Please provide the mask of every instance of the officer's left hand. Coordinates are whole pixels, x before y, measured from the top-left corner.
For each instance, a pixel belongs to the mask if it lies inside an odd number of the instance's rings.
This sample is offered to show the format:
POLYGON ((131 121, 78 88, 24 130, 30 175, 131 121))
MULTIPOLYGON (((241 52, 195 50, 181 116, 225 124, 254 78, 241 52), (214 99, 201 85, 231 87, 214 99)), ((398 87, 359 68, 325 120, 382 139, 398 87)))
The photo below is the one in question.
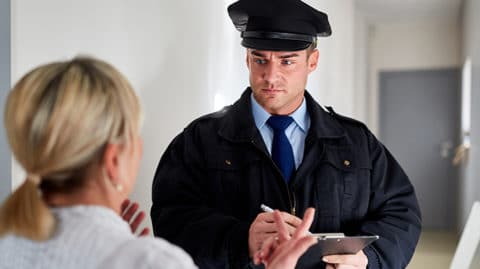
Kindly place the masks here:
POLYGON ((366 268, 368 263, 368 259, 364 253, 362 252, 364 251, 360 251, 354 255, 331 255, 322 257, 323 261, 327 263, 326 269, 358 269, 362 268, 362 269, 366 268))

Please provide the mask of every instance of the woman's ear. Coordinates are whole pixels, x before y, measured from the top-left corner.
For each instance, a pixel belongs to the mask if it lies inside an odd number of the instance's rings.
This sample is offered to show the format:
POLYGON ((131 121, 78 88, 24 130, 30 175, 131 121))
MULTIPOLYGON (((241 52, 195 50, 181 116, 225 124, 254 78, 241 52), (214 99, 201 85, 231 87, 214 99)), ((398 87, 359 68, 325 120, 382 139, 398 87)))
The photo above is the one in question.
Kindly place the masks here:
POLYGON ((120 157, 121 149, 120 145, 116 144, 107 144, 103 156, 103 165, 106 172, 107 179, 119 192, 122 187, 120 167, 120 157))

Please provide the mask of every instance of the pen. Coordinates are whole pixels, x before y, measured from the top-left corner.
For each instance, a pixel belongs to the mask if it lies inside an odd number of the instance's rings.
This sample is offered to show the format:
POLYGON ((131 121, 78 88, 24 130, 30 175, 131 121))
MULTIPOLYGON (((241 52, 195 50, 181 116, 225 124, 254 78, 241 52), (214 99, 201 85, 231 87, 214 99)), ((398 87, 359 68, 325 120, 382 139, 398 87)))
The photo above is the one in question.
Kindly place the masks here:
POLYGON ((260 208, 265 212, 271 212, 275 211, 273 209, 269 207, 264 204, 261 204, 260 208))
MULTIPOLYGON (((268 206, 264 204, 261 204, 260 207, 262 211, 270 213, 274 211, 273 209, 268 206)), ((312 234, 309 230, 307 233, 307 234, 311 235, 312 234)))

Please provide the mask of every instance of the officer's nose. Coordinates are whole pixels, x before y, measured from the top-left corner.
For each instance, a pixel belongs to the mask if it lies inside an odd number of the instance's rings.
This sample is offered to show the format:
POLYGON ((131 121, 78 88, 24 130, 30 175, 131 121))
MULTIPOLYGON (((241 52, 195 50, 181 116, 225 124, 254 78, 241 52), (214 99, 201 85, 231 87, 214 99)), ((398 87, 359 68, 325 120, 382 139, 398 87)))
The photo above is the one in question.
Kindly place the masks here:
POLYGON ((279 69, 275 63, 268 62, 270 63, 266 64, 264 71, 263 79, 270 85, 274 86, 278 80, 279 78, 279 69))

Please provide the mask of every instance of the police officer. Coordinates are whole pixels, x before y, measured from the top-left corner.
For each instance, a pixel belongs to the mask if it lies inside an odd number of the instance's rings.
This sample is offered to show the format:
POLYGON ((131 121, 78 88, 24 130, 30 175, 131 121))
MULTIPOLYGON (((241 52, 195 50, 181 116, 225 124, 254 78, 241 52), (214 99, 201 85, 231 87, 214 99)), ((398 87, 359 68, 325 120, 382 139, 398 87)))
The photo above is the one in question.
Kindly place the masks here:
POLYGON ((242 44, 246 49, 246 61, 250 76, 250 85, 233 105, 193 121, 171 143, 159 162, 153 184, 153 203, 151 214, 155 235, 163 237, 185 249, 200 268, 240 268, 253 267, 252 258, 265 241, 278 233, 272 213, 260 211, 260 205, 265 204, 282 212, 282 217, 292 235, 301 222, 301 218, 308 207, 316 208, 311 232, 341 232, 348 235, 371 234, 379 235, 380 239, 356 254, 321 257, 311 249, 304 254, 297 264, 297 268, 319 268, 346 265, 350 268, 399 268, 405 268, 412 256, 419 237, 421 224, 419 208, 413 187, 402 169, 389 152, 362 123, 336 114, 332 109, 324 110, 305 89, 308 75, 316 69, 319 55, 316 45, 317 37, 330 36, 331 30, 327 15, 298 0, 240 0, 229 6, 228 11, 234 25, 241 32, 242 44))

